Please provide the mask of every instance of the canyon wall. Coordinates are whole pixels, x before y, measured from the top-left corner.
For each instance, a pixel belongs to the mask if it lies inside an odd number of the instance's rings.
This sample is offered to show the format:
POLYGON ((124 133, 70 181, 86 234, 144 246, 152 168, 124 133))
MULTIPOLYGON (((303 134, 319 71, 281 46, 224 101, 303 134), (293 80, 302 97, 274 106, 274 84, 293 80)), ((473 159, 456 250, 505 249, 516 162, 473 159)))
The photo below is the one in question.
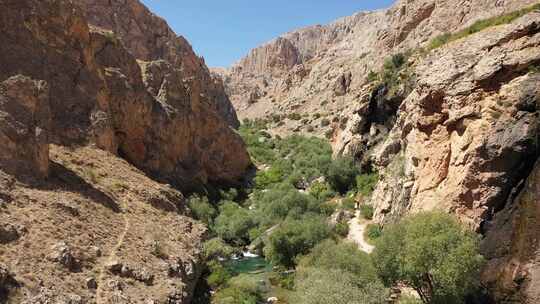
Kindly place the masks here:
POLYGON ((219 79, 211 77, 204 61, 195 55, 186 40, 178 36, 161 20, 136 1, 0 0, 0 35, 3 39, 0 49, 0 140, 4 146, 0 152, 0 303, 189 303, 202 269, 201 247, 206 235, 206 228, 192 219, 181 191, 210 186, 239 186, 252 164, 243 142, 234 129, 239 124, 219 79))
POLYGON ((375 207, 375 220, 382 224, 391 223, 408 214, 430 210, 439 210, 456 214, 464 224, 482 235, 482 251, 488 260, 482 279, 492 298, 499 303, 537 303, 538 247, 535 203, 536 164, 539 156, 540 100, 540 12, 537 8, 510 22, 503 22, 431 49, 429 45, 433 38, 466 29, 478 21, 530 7, 535 1, 456 1, 416 0, 399 1, 387 10, 356 14, 328 25, 311 27, 288 33, 256 49, 231 68, 213 70, 223 77, 226 88, 241 118, 262 118, 267 120, 270 132, 281 135, 297 133, 326 137, 332 141, 335 155, 349 155, 357 159, 363 171, 376 170, 381 177, 369 202, 375 207), (399 69, 392 70, 390 57, 402 62, 399 69), (393 73, 391 81, 381 81, 385 73, 393 73))

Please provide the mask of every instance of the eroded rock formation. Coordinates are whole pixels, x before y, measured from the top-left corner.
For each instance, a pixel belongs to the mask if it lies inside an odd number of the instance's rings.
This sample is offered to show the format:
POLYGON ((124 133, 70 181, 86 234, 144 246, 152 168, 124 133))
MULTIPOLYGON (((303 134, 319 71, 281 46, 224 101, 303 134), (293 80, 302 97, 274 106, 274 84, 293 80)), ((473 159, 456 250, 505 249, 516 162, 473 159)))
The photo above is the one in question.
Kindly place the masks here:
POLYGON ((500 1, 480 0, 459 2, 446 0, 406 0, 396 2, 390 9, 371 12, 364 12, 340 19, 330 24, 313 26, 288 33, 255 49, 229 69, 214 69, 215 73, 222 75, 226 89, 241 118, 275 118, 273 133, 288 134, 298 131, 323 136, 337 135, 340 126, 362 97, 362 93, 370 71, 378 71, 389 55, 422 46, 435 36, 467 27, 476 21, 518 9, 537 2, 532 0, 508 0, 500 1), (288 114, 295 112, 301 114, 304 122, 283 118, 288 114), (322 127, 320 122, 325 118, 337 122, 322 127))
POLYGON ((408 214, 428 210, 441 210, 456 214, 465 224, 483 235, 483 252, 489 260, 482 280, 497 302, 535 303, 539 300, 536 292, 538 259, 537 240, 531 236, 540 234, 535 222, 534 185, 537 176, 533 168, 539 157, 540 105, 540 13, 537 9, 510 23, 487 28, 432 50, 426 48, 431 39, 441 34, 456 32, 466 28, 476 21, 521 9, 537 1, 452 1, 416 0, 398 2, 390 9, 347 17, 325 26, 316 26, 289 33, 256 49, 229 70, 214 70, 223 76, 226 87, 241 117, 269 119, 271 132, 282 134, 301 132, 331 138, 336 155, 351 155, 359 160, 363 169, 379 170, 381 178, 370 200, 376 208, 375 219, 382 223, 390 223, 408 214), (370 78, 371 71, 381 74, 384 60, 402 52, 406 58, 400 71, 393 71, 397 83, 390 84, 370 78), (296 119, 288 114, 297 112, 296 119))

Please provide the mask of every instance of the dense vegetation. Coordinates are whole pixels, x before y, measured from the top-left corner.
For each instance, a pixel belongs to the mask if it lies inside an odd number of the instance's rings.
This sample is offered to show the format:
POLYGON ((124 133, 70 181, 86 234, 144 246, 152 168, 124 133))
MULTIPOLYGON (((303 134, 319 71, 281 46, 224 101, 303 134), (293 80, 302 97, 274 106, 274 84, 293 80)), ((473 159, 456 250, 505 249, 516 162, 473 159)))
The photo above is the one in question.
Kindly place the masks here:
MULTIPOLYGON (((347 221, 330 224, 329 218, 337 208, 352 212, 355 208, 357 195, 369 198, 379 178, 376 172, 360 173, 351 158, 332 159, 330 146, 325 140, 298 136, 282 138, 270 136, 262 121, 246 121, 239 131, 247 142, 249 150, 260 169, 250 189, 222 191, 220 200, 211 201, 203 196, 192 196, 189 201, 193 215, 208 224, 212 238, 205 244, 204 253, 208 260, 207 285, 215 291, 211 298, 213 304, 239 303, 261 303, 268 288, 262 275, 253 276, 237 273, 225 263, 229 257, 242 251, 246 246, 264 256, 274 269, 266 281, 287 293, 279 295, 293 303, 305 304, 348 303, 387 303, 391 287, 404 282, 418 291, 425 303, 458 303, 476 287, 476 274, 482 260, 478 254, 477 241, 473 234, 463 229, 453 218, 436 213, 416 216, 384 229, 378 225, 369 225, 366 230, 367 239, 376 244, 376 251, 372 256, 360 251, 355 244, 342 241, 349 231, 347 221)), ((373 208, 366 204, 360 204, 361 212, 368 220, 373 216, 373 208)))
POLYGON ((463 303, 466 296, 475 291, 477 286, 480 268, 483 262, 482 256, 478 254, 479 250, 479 239, 475 234, 462 227, 460 223, 450 215, 439 213, 424 213, 406 218, 399 223, 385 228, 381 237, 377 240, 373 258, 379 274, 385 284, 392 285, 398 282, 402 282, 415 289, 425 303, 463 303))

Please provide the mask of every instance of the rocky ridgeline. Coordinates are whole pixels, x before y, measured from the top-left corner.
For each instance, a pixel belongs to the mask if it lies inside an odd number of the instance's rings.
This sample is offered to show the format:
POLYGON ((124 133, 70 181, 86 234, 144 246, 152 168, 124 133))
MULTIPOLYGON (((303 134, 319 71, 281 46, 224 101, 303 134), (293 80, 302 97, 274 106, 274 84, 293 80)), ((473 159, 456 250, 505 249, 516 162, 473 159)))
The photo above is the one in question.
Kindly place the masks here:
POLYGON ((289 33, 256 49, 230 69, 215 69, 222 77, 241 118, 264 118, 270 121, 272 132, 279 134, 304 133, 331 138, 335 155, 351 155, 361 161, 363 169, 377 169, 381 177, 370 201, 376 209, 375 220, 382 223, 390 223, 405 215, 426 210, 440 210, 457 214, 463 222, 483 235, 482 249, 488 261, 482 277, 483 283, 498 302, 540 303, 537 236, 540 232, 537 200, 539 192, 537 187, 540 123, 540 11, 534 10, 507 24, 493 26, 430 50, 428 46, 432 39, 444 33, 462 31, 480 20, 512 12, 538 2, 535 1, 450 1, 399 1, 390 9, 347 17, 325 26, 316 26, 289 33), (404 53, 402 67, 393 71, 396 81, 390 86, 377 80, 385 70, 384 61, 399 53, 404 53))
POLYGON ((414 1, 399 1, 393 6, 386 10, 356 14, 336 21, 330 24, 313 26, 288 33, 253 50, 230 69, 213 69, 216 74, 222 75, 226 89, 238 113, 241 118, 255 118, 281 115, 276 131, 287 133, 295 131, 308 132, 321 135, 331 129, 331 125, 321 124, 321 120, 328 119, 338 125, 341 120, 345 120, 352 105, 360 98, 368 73, 380 69, 385 58, 394 53, 417 47, 434 37, 443 33, 455 31, 470 25, 478 20, 508 12, 536 2, 532 0, 516 0, 494 1, 486 0, 454 1, 416 0, 414 1), (302 123, 298 120, 284 119, 290 112, 297 112, 307 119, 302 123))
POLYGON ((0 182, 0 302, 27 303, 188 303, 201 270, 200 250, 206 229, 189 218, 182 194, 176 189, 187 190, 204 185, 240 185, 251 163, 243 142, 233 129, 239 125, 236 116, 219 80, 211 76, 203 60, 195 55, 186 40, 175 35, 165 22, 151 13, 137 1, 2 0, 0 4, 0 35, 4 40, 0 48, 0 182))

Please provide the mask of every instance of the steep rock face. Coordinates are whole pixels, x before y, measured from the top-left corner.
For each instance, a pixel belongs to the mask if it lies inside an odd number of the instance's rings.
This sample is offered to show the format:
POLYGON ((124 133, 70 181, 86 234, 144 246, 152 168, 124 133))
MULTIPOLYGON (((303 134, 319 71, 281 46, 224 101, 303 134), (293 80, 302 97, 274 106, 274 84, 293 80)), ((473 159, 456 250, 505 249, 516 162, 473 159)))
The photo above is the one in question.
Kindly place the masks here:
POLYGON ((95 29, 91 32, 82 14, 75 6, 63 1, 52 1, 38 2, 35 6, 32 1, 7 1, 2 15, 0 31, 11 42, 3 44, 0 48, 3 63, 0 68, 0 81, 19 73, 49 83, 52 122, 51 131, 51 142, 67 145, 94 142, 99 147, 125 156, 136 165, 165 180, 174 181, 181 187, 190 188, 189 183, 197 184, 210 182, 230 184, 239 183, 250 164, 248 155, 240 138, 216 112, 212 96, 206 94, 209 85, 199 79, 185 75, 183 66, 178 68, 171 66, 173 78, 169 79, 173 86, 180 88, 184 94, 156 97, 146 92, 139 66, 134 58, 123 46, 113 33, 95 29))
POLYGON ((201 96, 201 83, 192 79, 185 79, 180 69, 174 68, 169 62, 162 60, 149 62, 138 61, 127 51, 123 48, 122 43, 108 32, 94 27, 91 32, 93 50, 97 50, 96 61, 105 68, 104 76, 109 87, 109 96, 119 154, 152 174, 184 189, 190 189, 204 183, 227 184, 235 185, 239 183, 250 164, 249 157, 241 139, 212 108, 209 100, 201 96))
MULTIPOLYGON (((375 219, 384 223, 392 222, 404 215, 425 210, 441 210, 456 214, 466 224, 484 235, 482 251, 489 260, 482 279, 497 302, 534 303, 538 301, 537 288, 537 236, 540 231, 535 221, 537 214, 534 197, 536 189, 537 161, 540 154, 539 142, 540 126, 540 73, 536 70, 540 60, 540 12, 532 12, 510 24, 490 28, 433 51, 414 65, 417 76, 416 86, 400 106, 395 124, 385 139, 368 153, 372 164, 381 171, 381 178, 371 198, 371 203, 376 207, 375 219), (528 177, 525 186, 520 185, 528 177)), ((359 114, 359 120, 367 118, 359 114)))
POLYGON ((196 55, 188 41, 183 36, 177 36, 164 20, 150 12, 143 4, 136 0, 125 1, 121 0, 76 0, 75 3, 79 4, 86 13, 89 23, 102 28, 113 31, 122 41, 125 46, 135 58, 146 61, 163 60, 167 61, 176 69, 180 71, 181 78, 195 83, 200 89, 198 98, 205 99, 229 124, 235 128, 239 126, 236 112, 224 91, 221 80, 212 76, 205 64, 203 59, 196 55))
POLYGON ((319 135, 340 133, 339 128, 361 96, 369 71, 377 71, 382 65, 385 58, 394 53, 421 46, 432 38, 443 33, 459 30, 478 20, 511 11, 536 2, 529 0, 514 0, 498 1, 480 0, 459 2, 448 0, 421 0, 407 1, 403 0, 386 10, 358 14, 343 18, 327 25, 310 27, 286 34, 256 49, 228 70, 216 69, 215 72, 222 75, 226 89, 241 118, 263 118, 273 116, 277 122, 273 129, 279 133, 289 133, 297 131, 319 135), (306 121, 303 125, 276 115, 285 116, 293 111, 305 116, 306 121), (321 126, 320 121, 326 118, 338 122, 327 126, 321 126))
POLYGON ((532 172, 524 184, 516 199, 509 202, 502 211, 497 214, 483 243, 483 251, 490 260, 483 274, 483 280, 492 289, 496 291, 496 298, 501 301, 529 304, 540 302, 540 269, 539 265, 540 259, 539 251, 538 234, 540 230, 540 163, 537 162, 532 172))
POLYGON ((14 76, 0 83, 0 141, 2 145, 0 152, 0 164, 5 170, 15 174, 35 174, 41 177, 47 177, 49 169, 49 163, 48 134, 50 126, 50 115, 48 89, 46 83, 42 81, 36 81, 20 76, 14 76))
MULTIPOLYGON (((536 104, 540 95, 540 76, 536 73, 528 73, 529 67, 540 62, 540 13, 534 12, 509 25, 492 28, 433 52, 416 67, 418 79, 416 88, 401 105, 397 122, 387 139, 375 154, 374 162, 381 167, 388 165, 396 153, 402 155, 400 162, 401 169, 386 173, 390 175, 402 174, 400 189, 410 193, 411 198, 407 203, 410 210, 424 210, 441 209, 457 212, 478 230, 483 220, 489 219, 494 209, 500 209, 515 184, 527 175, 528 171, 538 154, 539 112, 536 104)), ((373 195, 380 220, 393 213, 396 191, 387 188, 393 188, 382 181, 373 195)))
MULTIPOLYGON (((71 1, 55 0, 0 0, 0 35, 5 41, 0 46, 0 141, 5 145, 0 154, 0 303, 189 303, 196 283, 201 273, 201 247, 206 234, 205 228, 190 218, 183 195, 169 185, 157 183, 144 173, 183 189, 208 183, 239 184, 251 163, 242 141, 216 108, 215 97, 208 93, 213 85, 201 79, 183 63, 176 66, 165 60, 138 61, 113 32, 89 25, 81 9, 71 1)), ((182 60, 183 53, 177 53, 178 60, 182 60)))

